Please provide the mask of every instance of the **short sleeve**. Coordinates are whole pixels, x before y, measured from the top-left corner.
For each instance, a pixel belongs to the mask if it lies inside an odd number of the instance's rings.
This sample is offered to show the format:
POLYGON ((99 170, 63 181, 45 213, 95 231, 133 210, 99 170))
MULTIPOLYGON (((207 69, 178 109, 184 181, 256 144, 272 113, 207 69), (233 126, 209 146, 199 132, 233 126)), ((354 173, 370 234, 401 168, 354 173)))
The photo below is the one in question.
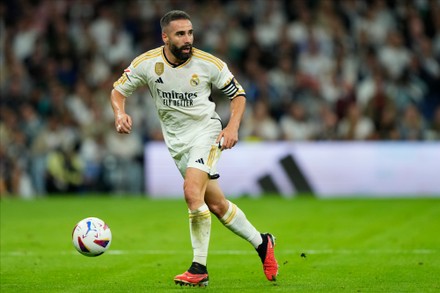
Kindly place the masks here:
POLYGON ((214 79, 214 85, 219 89, 227 96, 231 99, 235 98, 237 96, 241 95, 245 95, 245 92, 243 88, 238 82, 230 71, 225 63, 223 61, 223 65, 222 68, 218 73, 218 75, 216 79, 214 79))
POLYGON ((126 97, 130 97, 137 88, 146 84, 145 80, 142 73, 142 66, 135 67, 132 62, 129 67, 125 69, 121 76, 113 85, 114 88, 126 97))

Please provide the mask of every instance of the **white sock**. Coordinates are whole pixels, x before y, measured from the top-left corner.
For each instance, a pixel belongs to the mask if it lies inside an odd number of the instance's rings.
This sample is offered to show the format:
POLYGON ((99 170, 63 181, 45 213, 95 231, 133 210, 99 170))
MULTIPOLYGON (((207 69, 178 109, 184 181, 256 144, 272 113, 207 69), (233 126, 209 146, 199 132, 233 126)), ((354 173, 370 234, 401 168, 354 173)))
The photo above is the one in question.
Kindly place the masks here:
POLYGON ((262 238, 260 232, 256 230, 256 229, 247 219, 245 215, 240 208, 239 208, 234 204, 228 200, 229 204, 229 208, 225 214, 220 220, 225 226, 237 235, 247 240, 256 248, 262 243, 262 238))
POLYGON ((190 231, 191 241, 193 249, 193 262, 196 262, 206 266, 210 236, 211 226, 211 215, 208 206, 204 204, 196 210, 189 211, 189 217, 190 231))

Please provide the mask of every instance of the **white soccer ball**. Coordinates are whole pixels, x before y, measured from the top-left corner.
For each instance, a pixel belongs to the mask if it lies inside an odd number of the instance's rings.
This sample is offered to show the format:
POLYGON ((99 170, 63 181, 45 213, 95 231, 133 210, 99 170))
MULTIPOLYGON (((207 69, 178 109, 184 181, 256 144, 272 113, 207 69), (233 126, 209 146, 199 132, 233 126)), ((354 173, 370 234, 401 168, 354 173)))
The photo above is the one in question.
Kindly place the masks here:
POLYGON ((77 251, 86 256, 92 257, 101 255, 109 248, 111 243, 112 237, 111 231, 108 225, 102 220, 98 218, 94 217, 88 217, 78 222, 74 228, 72 234, 72 238, 73 244, 77 251))

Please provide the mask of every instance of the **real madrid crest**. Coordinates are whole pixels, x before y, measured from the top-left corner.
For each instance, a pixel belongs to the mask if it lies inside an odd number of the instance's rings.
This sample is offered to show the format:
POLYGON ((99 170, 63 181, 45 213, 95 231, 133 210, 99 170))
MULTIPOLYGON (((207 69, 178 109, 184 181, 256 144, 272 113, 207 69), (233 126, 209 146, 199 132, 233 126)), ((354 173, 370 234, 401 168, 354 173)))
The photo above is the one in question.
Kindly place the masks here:
POLYGON ((196 86, 200 83, 200 82, 199 78, 197 74, 193 74, 191 80, 190 79, 190 84, 195 87, 196 86))
POLYGON ((156 74, 160 76, 164 71, 164 63, 162 62, 157 62, 155 65, 155 70, 156 74))

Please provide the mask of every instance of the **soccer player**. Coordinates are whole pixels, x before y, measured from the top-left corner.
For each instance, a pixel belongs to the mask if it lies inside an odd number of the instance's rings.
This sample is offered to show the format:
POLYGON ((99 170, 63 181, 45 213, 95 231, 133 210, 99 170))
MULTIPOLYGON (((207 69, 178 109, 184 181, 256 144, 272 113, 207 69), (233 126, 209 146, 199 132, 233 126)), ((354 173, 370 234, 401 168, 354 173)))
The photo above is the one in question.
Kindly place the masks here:
POLYGON ((221 151, 233 148, 238 140, 238 130, 245 108, 246 96, 242 86, 237 82, 225 63, 212 55, 193 47, 193 29, 190 17, 186 12, 175 10, 165 13, 160 22, 164 45, 149 51, 135 58, 119 79, 115 83, 110 98, 115 117, 116 132, 130 134, 132 126, 132 119, 125 111, 125 101, 138 87, 147 85, 154 100, 160 120, 164 139, 171 155, 184 179, 183 191, 189 212, 190 237, 193 249, 193 259, 190 268, 182 274, 175 276, 174 280, 177 285, 207 286, 208 282, 207 260, 211 226, 211 212, 229 229, 252 244, 256 250, 263 264, 264 273, 269 281, 275 281, 278 271, 278 265, 274 255, 275 237, 268 233, 262 234, 249 222, 242 210, 226 199, 217 181, 216 163, 221 151), (215 111, 215 103, 210 99, 212 85, 220 89, 230 100, 230 120, 224 129, 220 117, 215 111))

